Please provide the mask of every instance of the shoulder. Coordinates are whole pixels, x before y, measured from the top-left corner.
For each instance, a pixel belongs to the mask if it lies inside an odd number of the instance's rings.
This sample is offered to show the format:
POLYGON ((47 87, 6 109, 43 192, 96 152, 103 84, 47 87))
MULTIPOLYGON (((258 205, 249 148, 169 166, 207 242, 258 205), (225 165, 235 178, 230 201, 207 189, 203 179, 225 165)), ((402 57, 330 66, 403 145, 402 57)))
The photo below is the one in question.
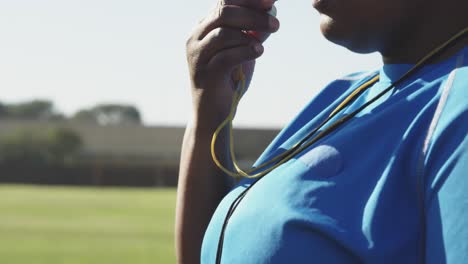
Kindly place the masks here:
POLYGON ((362 71, 349 74, 334 80, 329 83, 318 92, 299 112, 280 132, 257 161, 256 165, 260 163, 267 157, 276 154, 280 146, 294 135, 306 125, 314 126, 322 122, 341 102, 345 98, 357 87, 370 79, 376 75, 377 71, 362 71))
POLYGON ((468 170, 468 141, 466 136, 468 132, 468 66, 463 66, 452 72, 448 77, 445 86, 440 92, 440 97, 425 139, 423 149, 423 162, 421 170, 424 171, 424 178, 426 179, 429 193, 429 200, 433 199, 433 195, 437 194, 443 186, 449 186, 445 184, 449 179, 454 180, 459 178, 458 184, 451 187, 459 188, 461 179, 468 185, 465 175, 468 170))
POLYGON ((355 88, 366 82, 376 75, 379 71, 368 71, 366 72, 355 72, 333 80, 320 90, 302 109, 298 114, 286 128, 286 129, 290 128, 295 129, 302 126, 304 124, 300 120, 305 118, 308 122, 313 117, 317 116, 318 117, 327 115, 351 93, 353 92, 355 88))
POLYGON ((315 111, 321 111, 325 109, 336 101, 349 94, 356 87, 367 81, 376 75, 379 71, 363 71, 359 72, 355 72, 341 77, 334 80, 330 82, 317 93, 302 110, 299 115, 306 111, 313 110, 309 108, 311 108, 315 111))
POLYGON ((454 77, 448 79, 446 88, 441 91, 437 109, 434 115, 428 134, 424 143, 424 155, 421 179, 425 186, 425 201, 427 240, 427 258, 449 263, 459 263, 467 257, 468 243, 466 239, 468 232, 466 226, 468 215, 468 191, 468 179, 467 175, 468 167, 468 66, 465 66, 450 74, 454 77))
POLYGON ((433 130, 432 135, 432 141, 441 137, 445 133, 451 131, 461 131, 466 133, 468 129, 468 71, 468 66, 463 66, 451 72, 447 78, 446 82, 442 89, 440 90, 438 104, 433 116, 431 128, 433 130))

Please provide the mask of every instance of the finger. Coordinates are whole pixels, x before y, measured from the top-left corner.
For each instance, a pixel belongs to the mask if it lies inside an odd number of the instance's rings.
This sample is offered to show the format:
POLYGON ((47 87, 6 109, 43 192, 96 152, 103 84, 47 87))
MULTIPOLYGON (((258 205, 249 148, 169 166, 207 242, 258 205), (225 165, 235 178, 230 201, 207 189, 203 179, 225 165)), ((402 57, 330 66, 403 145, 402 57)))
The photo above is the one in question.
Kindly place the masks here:
POLYGON ((251 37, 239 30, 228 28, 216 28, 210 32, 203 40, 199 42, 200 56, 200 60, 203 62, 207 62, 217 53, 222 50, 223 50, 239 46, 251 44, 254 41, 251 37))
POLYGON ((264 50, 262 45, 256 41, 254 44, 246 45, 239 46, 223 50, 217 53, 208 63, 208 67, 215 69, 224 71, 226 70, 230 70, 244 62, 256 59, 262 54, 264 50))
POLYGON ((274 3, 274 0, 221 0, 220 3, 222 5, 235 5, 240 6, 253 8, 259 10, 267 10, 271 9, 274 3))
POLYGON ((264 11, 259 11, 249 8, 231 5, 224 5, 215 10, 211 15, 200 24, 193 36, 199 40, 204 38, 210 31, 218 27, 227 27, 250 31, 275 32, 279 27, 279 21, 274 17, 268 14, 264 11))
MULTIPOLYGON (((259 41, 263 43, 270 35, 270 33, 266 32, 250 31, 245 32, 259 41)), ((277 15, 277 10, 275 6, 273 5, 272 7, 267 13, 272 16, 276 17, 277 15)))

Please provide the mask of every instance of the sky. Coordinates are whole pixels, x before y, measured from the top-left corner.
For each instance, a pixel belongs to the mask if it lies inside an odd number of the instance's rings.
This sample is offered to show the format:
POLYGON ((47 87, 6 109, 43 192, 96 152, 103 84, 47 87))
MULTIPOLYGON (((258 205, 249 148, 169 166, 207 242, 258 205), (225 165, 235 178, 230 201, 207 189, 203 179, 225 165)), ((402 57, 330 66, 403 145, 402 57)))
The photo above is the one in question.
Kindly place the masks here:
MULTIPOLYGON (((185 126, 191 116, 190 84, 185 54, 185 42, 198 21, 207 15, 216 4, 216 0, 178 1, 147 0, 0 0, 0 102, 12 103, 35 99, 48 99, 53 101, 57 109, 70 116, 79 109, 91 107, 100 103, 119 103, 135 105, 140 111, 146 125, 157 126, 185 126)), ((258 59, 255 75, 248 92, 240 103, 235 122, 235 127, 254 127, 279 128, 287 124, 318 91, 334 79, 352 72, 377 69, 381 64, 379 54, 355 54, 324 39, 319 30, 319 14, 313 9, 311 1, 283 0, 276 3, 281 27, 264 45, 266 52, 258 59)))

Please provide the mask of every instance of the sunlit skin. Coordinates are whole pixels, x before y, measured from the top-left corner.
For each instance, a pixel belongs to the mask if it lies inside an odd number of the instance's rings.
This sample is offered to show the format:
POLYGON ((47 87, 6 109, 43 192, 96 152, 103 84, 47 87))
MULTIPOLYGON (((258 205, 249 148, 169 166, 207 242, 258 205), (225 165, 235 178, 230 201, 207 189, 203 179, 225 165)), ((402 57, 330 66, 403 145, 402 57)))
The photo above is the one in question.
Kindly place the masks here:
MULTIPOLYGON (((273 6, 273 0, 221 0, 211 12, 197 25, 187 41, 186 47, 191 83, 192 102, 193 108, 191 121, 186 130, 181 154, 176 215, 176 247, 177 261, 184 264, 199 263, 202 239, 211 217, 219 203, 229 190, 229 183, 211 159, 210 144, 213 133, 229 112, 234 92, 236 70, 242 64, 247 80, 251 80, 254 72, 255 60, 264 53, 262 42, 267 40, 268 33, 275 33, 279 28, 279 21, 266 13, 273 6), (266 34, 261 40, 243 32, 248 31, 262 32, 266 34)), ((358 53, 380 52, 384 63, 415 63, 428 52, 468 25, 468 0, 462 0, 353 0, 312 0, 314 6, 321 14, 320 28, 325 38, 358 53)), ((221 133, 218 138, 216 151, 222 164, 232 164, 227 150, 225 133, 221 133)), ((468 44, 468 40, 463 40, 445 52, 438 60, 452 55, 462 47, 468 44)), ((288 0, 282 0, 286 6, 288 0)))
MULTIPOLYGON (((468 0, 449 0, 443 1, 427 0, 398 0, 386 1, 364 0, 319 0, 312 3, 320 13, 321 17, 320 26, 322 33, 328 40, 345 47, 355 52, 361 53, 378 52, 382 54, 383 63, 415 63, 422 57, 437 46, 447 40, 453 35, 468 26, 468 16, 466 12, 468 8, 468 0)), ((466 38, 438 59, 447 58, 468 43, 466 38)))

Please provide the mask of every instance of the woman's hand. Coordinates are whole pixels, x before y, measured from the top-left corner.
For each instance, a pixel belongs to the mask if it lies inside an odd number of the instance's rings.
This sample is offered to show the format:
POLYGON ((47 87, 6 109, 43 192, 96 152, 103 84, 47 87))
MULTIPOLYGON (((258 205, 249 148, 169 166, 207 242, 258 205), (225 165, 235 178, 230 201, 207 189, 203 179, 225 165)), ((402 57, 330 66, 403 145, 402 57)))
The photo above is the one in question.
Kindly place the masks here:
POLYGON ((236 83, 235 77, 238 67, 242 66, 248 85, 252 77, 256 58, 260 56, 263 52, 262 42, 267 38, 269 34, 278 30, 279 22, 276 18, 267 14, 268 10, 272 8, 273 0, 221 0, 210 14, 197 25, 187 42, 187 57, 190 73, 193 103, 196 122, 201 122, 211 127, 216 127, 228 115, 231 105, 236 83), (249 31, 260 32, 260 38, 245 33, 249 31))

